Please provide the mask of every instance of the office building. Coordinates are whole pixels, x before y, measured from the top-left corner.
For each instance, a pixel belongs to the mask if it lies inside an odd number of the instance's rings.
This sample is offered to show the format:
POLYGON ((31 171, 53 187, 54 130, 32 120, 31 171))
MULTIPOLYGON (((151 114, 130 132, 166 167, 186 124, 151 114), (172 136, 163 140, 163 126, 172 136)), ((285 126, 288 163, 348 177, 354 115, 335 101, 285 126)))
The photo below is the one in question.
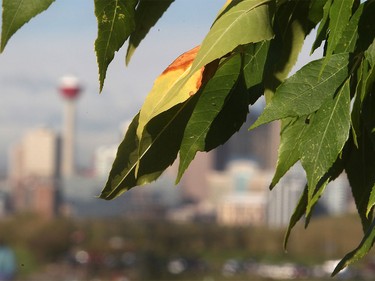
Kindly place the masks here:
POLYGON ((60 194, 59 169, 60 171, 60 143, 59 138, 55 132, 50 129, 41 127, 36 129, 30 130, 26 133, 19 143, 13 146, 10 153, 9 180, 12 196, 12 207, 17 212, 35 212, 47 217, 52 217, 58 212, 59 204, 61 199, 60 194))

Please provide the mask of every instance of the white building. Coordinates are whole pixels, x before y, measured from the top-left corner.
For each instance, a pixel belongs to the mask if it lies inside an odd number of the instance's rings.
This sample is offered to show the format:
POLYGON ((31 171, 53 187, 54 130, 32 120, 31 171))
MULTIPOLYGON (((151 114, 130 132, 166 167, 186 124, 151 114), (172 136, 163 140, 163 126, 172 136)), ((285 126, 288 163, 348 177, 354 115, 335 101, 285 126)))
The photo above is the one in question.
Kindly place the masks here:
POLYGON ((244 192, 246 193, 229 195, 223 198, 221 203, 217 210, 217 222, 222 225, 240 226, 255 225, 263 225, 265 221, 265 213, 266 197, 264 193, 256 192, 244 192))
POLYGON ((12 148, 10 156, 10 172, 9 176, 11 179, 18 178, 34 177, 53 178, 58 174, 59 162, 59 147, 57 134, 53 130, 42 127, 28 131, 19 143, 12 148))
POLYGON ((343 174, 332 182, 328 184, 320 200, 323 204, 329 215, 340 215, 344 214, 348 212, 348 204, 351 193, 346 176, 347 175, 343 174))
POLYGON ((267 222, 268 226, 273 228, 284 227, 289 224, 290 218, 294 211, 301 196, 305 186, 305 177, 302 168, 299 166, 294 166, 280 181, 274 189, 269 193, 267 207, 267 222))
POLYGON ((100 178, 107 178, 111 169, 116 156, 117 151, 118 147, 117 145, 104 145, 106 146, 101 146, 96 149, 95 154, 95 161, 94 165, 95 167, 95 175, 100 178))
POLYGON ((13 206, 16 211, 29 211, 37 213, 47 217, 53 217, 58 211, 60 202, 59 191, 59 163, 60 149, 59 138, 53 130, 42 127, 28 131, 18 144, 13 147, 10 154, 9 177, 9 183, 11 187, 13 206))
POLYGON ((209 190, 212 203, 216 208, 216 212, 217 222, 222 225, 240 226, 255 225, 261 225, 266 223, 266 215, 265 211, 267 195, 268 191, 267 188, 270 177, 269 173, 259 168, 254 161, 243 160, 231 161, 226 170, 220 173, 215 171, 210 178, 210 185, 209 190))

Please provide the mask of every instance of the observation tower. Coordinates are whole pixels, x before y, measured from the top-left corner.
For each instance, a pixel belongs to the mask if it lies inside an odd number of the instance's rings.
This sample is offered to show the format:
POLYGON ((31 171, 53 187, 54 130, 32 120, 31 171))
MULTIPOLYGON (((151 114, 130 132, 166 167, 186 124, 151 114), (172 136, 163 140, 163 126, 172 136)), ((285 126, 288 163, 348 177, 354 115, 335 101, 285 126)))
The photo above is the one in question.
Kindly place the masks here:
POLYGON ((59 87, 59 91, 62 96, 64 100, 64 107, 63 111, 64 119, 63 124, 62 147, 62 155, 61 170, 63 178, 68 178, 72 177, 75 173, 75 129, 76 101, 82 89, 79 81, 76 77, 72 76, 65 76, 60 79, 59 87))

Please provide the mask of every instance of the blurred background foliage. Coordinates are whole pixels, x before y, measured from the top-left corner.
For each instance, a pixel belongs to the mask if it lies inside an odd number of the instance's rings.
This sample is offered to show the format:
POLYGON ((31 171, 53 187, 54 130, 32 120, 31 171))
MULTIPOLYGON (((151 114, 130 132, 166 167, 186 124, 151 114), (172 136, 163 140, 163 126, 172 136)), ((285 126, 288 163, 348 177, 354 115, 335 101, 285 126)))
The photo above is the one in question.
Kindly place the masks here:
MULTIPOLYGON (((164 221, 129 220, 115 218, 88 220, 78 220, 62 218, 47 220, 29 214, 10 218, 0 222, 0 236, 16 250, 20 278, 27 278, 37 272, 43 272, 54 265, 61 270, 65 268, 84 271, 86 276, 107 276, 119 273, 132 276, 131 280, 182 280, 210 274, 220 274, 224 263, 229 260, 237 260, 261 263, 278 263, 293 262, 305 265, 314 265, 325 260, 338 259, 361 240, 360 220, 354 216, 347 216, 339 218, 316 218, 311 224, 309 231, 305 231, 303 225, 298 225, 292 235, 287 253, 282 248, 285 230, 256 227, 223 227, 202 222, 177 224, 164 221), (177 275, 168 267, 172 260, 183 259, 193 269, 177 275)), ((372 259, 372 252, 366 259, 372 259)))

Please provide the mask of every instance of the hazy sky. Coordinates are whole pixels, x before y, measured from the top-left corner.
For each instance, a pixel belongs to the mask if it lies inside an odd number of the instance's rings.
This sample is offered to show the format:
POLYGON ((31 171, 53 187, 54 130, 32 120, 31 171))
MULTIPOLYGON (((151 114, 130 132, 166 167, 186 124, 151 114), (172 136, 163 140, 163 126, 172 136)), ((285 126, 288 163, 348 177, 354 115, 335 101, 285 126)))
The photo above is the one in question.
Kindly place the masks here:
POLYGON ((207 32, 217 12, 226 0, 179 0, 174 2, 158 24, 152 30, 136 52, 129 66, 125 67, 124 61, 126 46, 118 52, 108 71, 103 93, 99 96, 96 59, 93 46, 97 34, 94 13, 93 0, 56 0, 48 10, 34 19, 15 34, 0 57, 0 169, 5 168, 9 147, 21 138, 27 130, 40 126, 48 126, 60 133, 62 125, 62 103, 58 91, 59 78, 67 74, 73 74, 81 80, 84 90, 78 102, 77 135, 77 157, 81 165, 89 166, 95 147, 120 142, 120 126, 135 115, 139 109, 154 80, 172 60, 185 51, 200 43, 207 32))

